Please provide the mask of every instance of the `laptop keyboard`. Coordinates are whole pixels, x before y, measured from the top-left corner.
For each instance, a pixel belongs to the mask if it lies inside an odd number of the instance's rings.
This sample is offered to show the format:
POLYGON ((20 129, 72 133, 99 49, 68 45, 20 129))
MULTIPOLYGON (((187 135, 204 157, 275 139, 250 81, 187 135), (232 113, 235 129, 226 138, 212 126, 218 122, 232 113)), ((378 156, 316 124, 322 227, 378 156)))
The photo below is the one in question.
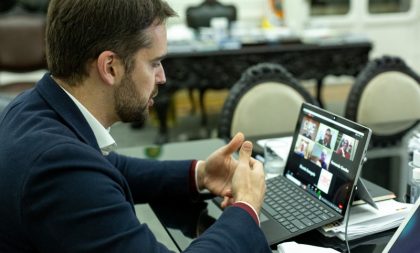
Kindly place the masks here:
POLYGON ((267 188, 265 200, 263 204, 263 209, 268 212, 271 216, 292 233, 299 231, 328 219, 334 217, 328 210, 314 200, 314 198, 306 194, 284 177, 279 176, 269 180, 266 182, 267 188))

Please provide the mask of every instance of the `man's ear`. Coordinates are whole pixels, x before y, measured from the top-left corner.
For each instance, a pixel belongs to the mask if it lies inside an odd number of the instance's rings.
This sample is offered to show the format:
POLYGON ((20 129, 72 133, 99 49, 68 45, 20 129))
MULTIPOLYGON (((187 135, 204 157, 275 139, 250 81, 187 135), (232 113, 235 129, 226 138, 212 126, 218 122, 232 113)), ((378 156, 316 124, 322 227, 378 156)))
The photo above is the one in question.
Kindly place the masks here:
POLYGON ((120 79, 123 70, 121 61, 117 55, 114 52, 110 51, 104 51, 98 56, 97 61, 97 67, 100 77, 106 84, 111 85, 115 85, 116 81, 120 79))

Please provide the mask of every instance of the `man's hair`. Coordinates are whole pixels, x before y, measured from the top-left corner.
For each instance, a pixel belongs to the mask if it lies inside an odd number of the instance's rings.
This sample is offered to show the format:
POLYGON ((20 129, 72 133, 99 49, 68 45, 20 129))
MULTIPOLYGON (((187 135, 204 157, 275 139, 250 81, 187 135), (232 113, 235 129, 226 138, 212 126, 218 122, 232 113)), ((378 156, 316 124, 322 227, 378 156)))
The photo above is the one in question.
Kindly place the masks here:
POLYGON ((168 18, 176 15, 175 11, 163 0, 51 0, 48 11, 46 33, 46 51, 48 67, 51 74, 66 81, 70 84, 78 83, 88 76, 88 64, 94 60, 104 51, 109 50, 115 52, 122 61, 125 67, 126 73, 130 73, 134 67, 134 54, 142 48, 149 47, 151 42, 146 29, 155 24, 162 24, 168 18))

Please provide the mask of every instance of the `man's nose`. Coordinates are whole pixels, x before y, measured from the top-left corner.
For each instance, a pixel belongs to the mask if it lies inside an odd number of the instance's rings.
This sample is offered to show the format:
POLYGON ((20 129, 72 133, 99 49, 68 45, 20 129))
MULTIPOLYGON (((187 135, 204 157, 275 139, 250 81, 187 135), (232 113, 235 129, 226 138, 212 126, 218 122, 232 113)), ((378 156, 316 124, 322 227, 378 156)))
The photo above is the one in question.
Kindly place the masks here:
POLYGON ((161 65, 156 75, 156 84, 161 85, 165 84, 166 82, 166 78, 164 69, 162 65, 161 65))

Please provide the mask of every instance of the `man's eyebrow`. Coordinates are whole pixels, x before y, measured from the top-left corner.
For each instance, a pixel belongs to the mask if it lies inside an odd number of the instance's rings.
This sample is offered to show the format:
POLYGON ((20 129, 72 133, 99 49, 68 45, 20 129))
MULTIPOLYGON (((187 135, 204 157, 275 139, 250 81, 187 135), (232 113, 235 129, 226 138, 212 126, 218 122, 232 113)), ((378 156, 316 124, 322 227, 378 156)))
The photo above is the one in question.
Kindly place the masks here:
POLYGON ((155 61, 160 61, 164 60, 167 56, 166 52, 165 54, 162 55, 154 58, 152 59, 153 63, 155 61))

